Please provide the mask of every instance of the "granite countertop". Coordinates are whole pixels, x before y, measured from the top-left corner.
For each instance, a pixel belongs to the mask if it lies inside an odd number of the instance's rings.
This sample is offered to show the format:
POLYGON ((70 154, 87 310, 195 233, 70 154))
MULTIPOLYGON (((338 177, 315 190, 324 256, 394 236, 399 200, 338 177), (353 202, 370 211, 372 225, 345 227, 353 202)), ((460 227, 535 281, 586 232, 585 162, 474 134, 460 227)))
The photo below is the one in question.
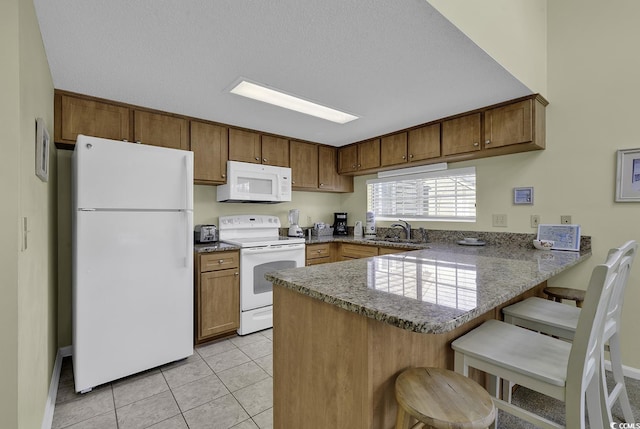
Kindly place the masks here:
MULTIPOLYGON (((434 242, 422 244, 428 248, 401 253, 267 273, 266 278, 275 284, 339 307, 413 332, 438 334, 450 331, 588 258, 591 254, 590 241, 580 252, 535 250, 532 246, 491 244, 484 246, 463 246, 450 242, 434 242)), ((324 240, 314 237, 308 244, 336 241, 359 241, 354 239, 329 237, 324 240)), ((374 244, 386 246, 391 243, 374 244)))
POLYGON ((207 253, 225 251, 239 250, 241 248, 238 246, 229 244, 222 242, 213 242, 209 243, 194 244, 194 253, 207 253))

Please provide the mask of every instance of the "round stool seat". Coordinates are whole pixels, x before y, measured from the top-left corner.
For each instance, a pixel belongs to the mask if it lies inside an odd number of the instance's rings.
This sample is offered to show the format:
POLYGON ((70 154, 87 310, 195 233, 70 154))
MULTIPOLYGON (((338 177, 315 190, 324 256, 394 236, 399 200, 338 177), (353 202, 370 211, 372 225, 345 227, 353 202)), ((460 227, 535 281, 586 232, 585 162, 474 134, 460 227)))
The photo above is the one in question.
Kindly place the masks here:
POLYGON ((469 378, 449 370, 437 368, 410 368, 401 373, 396 380, 395 387, 396 398, 399 405, 396 429, 404 429, 409 427, 410 416, 432 428, 439 429, 485 429, 495 420, 496 410, 491 397, 488 392, 477 383, 469 378))
POLYGON ((576 301, 576 306, 581 308, 585 297, 586 291, 578 289, 557 287, 548 287, 543 290, 545 294, 547 294, 549 300, 554 300, 557 302, 562 302, 562 299, 571 300, 576 301))

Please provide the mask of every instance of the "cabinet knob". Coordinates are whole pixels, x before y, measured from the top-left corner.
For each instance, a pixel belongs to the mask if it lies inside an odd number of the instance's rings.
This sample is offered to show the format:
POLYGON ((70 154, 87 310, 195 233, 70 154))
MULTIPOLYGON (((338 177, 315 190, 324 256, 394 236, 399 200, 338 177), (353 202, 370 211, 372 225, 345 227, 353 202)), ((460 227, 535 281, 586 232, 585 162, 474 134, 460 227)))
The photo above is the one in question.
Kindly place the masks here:
POLYGON ((321 183, 320 182, 319 187, 323 187, 324 185, 325 184, 321 183))
POLYGON ((226 174, 223 173, 221 176, 222 178, 226 178, 226 174))
POLYGON ((259 157, 255 157, 255 160, 258 161, 260 160, 259 157))
POLYGON ((491 141, 490 140, 486 140, 485 143, 485 145, 487 145, 491 143, 491 141))
POLYGON ((224 259, 219 259, 218 263, 221 264, 224 262, 224 259))
POLYGON ((265 158, 263 158, 263 162, 266 163, 267 163, 267 159, 265 158))
POLYGON ((353 163, 352 168, 356 168, 357 166, 358 165, 354 164, 353 163))
POLYGON ((141 141, 140 140, 136 140, 135 143, 137 144, 141 144, 141 141))
POLYGON ((234 276, 239 276, 239 274, 240 273, 236 272, 235 271, 234 276))
POLYGON ((295 180, 292 180, 292 185, 296 183, 295 180))
POLYGON ((410 153, 409 158, 413 158, 414 156, 415 155, 411 154, 410 153))
POLYGON ((474 142, 473 145, 475 147, 479 146, 479 143, 478 142, 474 142))
POLYGON ((360 168, 361 166, 361 164, 358 164, 357 167, 360 168))
POLYGON ((405 160, 406 158, 405 154, 404 156, 403 154, 402 159, 405 160))

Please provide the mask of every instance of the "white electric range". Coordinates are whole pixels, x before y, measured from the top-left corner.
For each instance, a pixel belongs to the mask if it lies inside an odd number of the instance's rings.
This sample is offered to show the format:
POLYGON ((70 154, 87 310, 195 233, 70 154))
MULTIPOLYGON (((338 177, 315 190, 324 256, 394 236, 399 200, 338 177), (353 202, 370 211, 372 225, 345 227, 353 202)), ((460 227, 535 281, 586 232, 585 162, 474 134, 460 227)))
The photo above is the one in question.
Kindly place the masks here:
POLYGON ((281 224, 278 217, 267 215, 234 215, 219 217, 219 240, 240 247, 240 327, 237 332, 240 336, 272 327, 273 323, 272 303, 273 305, 272 284, 264 278, 265 273, 289 268, 304 267, 305 263, 305 239, 300 237, 283 237, 278 235, 281 224))

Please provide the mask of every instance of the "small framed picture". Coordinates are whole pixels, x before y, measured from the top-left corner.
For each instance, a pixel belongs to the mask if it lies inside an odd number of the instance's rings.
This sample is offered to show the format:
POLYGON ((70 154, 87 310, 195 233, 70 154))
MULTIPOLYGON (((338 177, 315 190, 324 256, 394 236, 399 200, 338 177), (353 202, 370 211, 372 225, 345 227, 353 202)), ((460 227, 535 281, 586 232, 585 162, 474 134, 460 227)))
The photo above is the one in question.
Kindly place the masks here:
POLYGON ((515 205, 533 205, 534 197, 534 187, 518 187, 514 189, 513 202, 515 205))
POLYGON ((640 148, 635 149, 617 150, 617 165, 616 192, 615 202, 640 202, 640 148))
POLYGON ((36 135, 35 166, 35 174, 44 182, 48 182, 49 168, 49 152, 50 138, 43 119, 38 117, 36 120, 36 135))

